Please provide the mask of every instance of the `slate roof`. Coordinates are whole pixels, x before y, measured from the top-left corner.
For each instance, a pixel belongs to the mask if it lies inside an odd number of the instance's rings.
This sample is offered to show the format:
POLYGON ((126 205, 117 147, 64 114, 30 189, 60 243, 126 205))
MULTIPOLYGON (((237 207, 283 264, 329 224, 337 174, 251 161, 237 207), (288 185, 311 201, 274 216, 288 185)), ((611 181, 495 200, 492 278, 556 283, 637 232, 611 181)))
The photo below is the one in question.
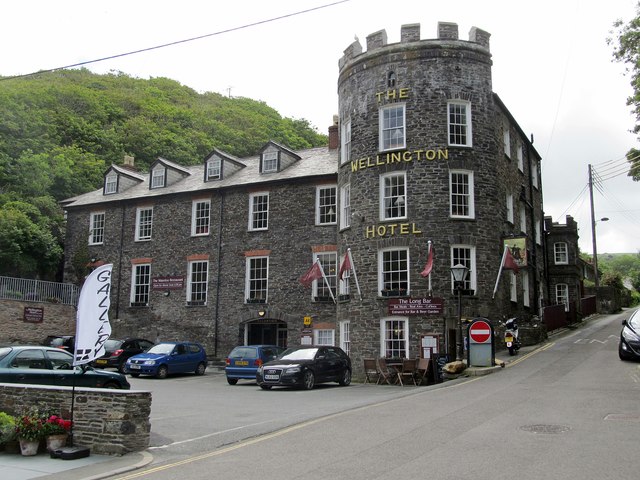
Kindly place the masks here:
MULTIPOLYGON (((237 159, 237 162, 246 166, 233 174, 220 180, 204 181, 204 176, 205 163, 180 168, 191 173, 185 178, 166 187, 149 189, 149 174, 136 175, 143 178, 142 182, 119 193, 104 195, 103 188, 64 200, 60 203, 65 209, 145 198, 151 198, 174 194, 204 192, 249 185, 267 185, 274 182, 283 182, 321 176, 337 177, 339 163, 338 150, 330 150, 327 146, 323 146, 295 152, 301 159, 282 171, 271 173, 259 173, 260 159, 259 155, 237 159)), ((125 169, 117 168, 120 172, 125 169)), ((126 173, 131 176, 131 171, 126 173)))

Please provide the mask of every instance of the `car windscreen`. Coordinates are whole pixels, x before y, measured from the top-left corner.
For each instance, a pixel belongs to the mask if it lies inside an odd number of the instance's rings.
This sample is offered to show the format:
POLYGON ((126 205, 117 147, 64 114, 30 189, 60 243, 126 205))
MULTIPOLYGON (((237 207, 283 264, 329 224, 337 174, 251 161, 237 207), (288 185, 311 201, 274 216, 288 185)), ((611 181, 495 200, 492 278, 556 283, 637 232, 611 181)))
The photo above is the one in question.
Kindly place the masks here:
POLYGON ((104 343, 105 350, 109 351, 113 351, 119 349, 123 342, 120 340, 115 340, 109 339, 104 343))
POLYGON ((236 358, 240 357, 245 358, 257 358, 257 349, 253 347, 235 347, 229 355, 230 358, 236 358))
POLYGON ((149 349, 146 353, 159 354, 168 354, 172 352, 176 345, 172 344, 158 344, 149 349))
POLYGON ((280 360, 312 360, 315 356, 318 350, 317 348, 305 348, 303 349, 288 350, 284 352, 279 357, 280 360))
POLYGON ((640 310, 638 310, 629 318, 628 323, 631 327, 631 328, 637 332, 640 332, 640 310))
POLYGON ((4 357, 10 353, 12 349, 9 347, 4 347, 0 348, 0 359, 4 358, 4 357))

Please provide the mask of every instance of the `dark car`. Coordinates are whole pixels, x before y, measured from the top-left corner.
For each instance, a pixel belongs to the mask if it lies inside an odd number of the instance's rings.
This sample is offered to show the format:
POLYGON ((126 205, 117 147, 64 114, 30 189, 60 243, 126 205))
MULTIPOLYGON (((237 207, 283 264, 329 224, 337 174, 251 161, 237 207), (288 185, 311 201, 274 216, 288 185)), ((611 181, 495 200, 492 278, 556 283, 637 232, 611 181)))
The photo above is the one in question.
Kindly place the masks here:
POLYGON ((297 347, 289 348, 274 360, 267 362, 257 370, 256 381, 261 388, 267 390, 274 386, 296 386, 309 390, 313 388, 315 384, 327 382, 337 382, 342 386, 348 386, 351 382, 352 367, 350 359, 346 353, 338 347, 328 346, 317 346, 313 347, 297 347))
POLYGON ((130 389, 130 385, 125 376, 119 373, 94 369, 89 366, 72 366, 73 360, 73 355, 59 348, 40 346, 10 346, 0 348, 0 383, 10 383, 35 384, 61 386, 71 386, 101 388, 130 389))
POLYGON ((75 336, 71 335, 51 335, 46 337, 42 343, 43 346, 53 347, 62 349, 72 353, 74 352, 75 344, 75 336))
POLYGON ((640 360, 640 309, 633 312, 629 319, 621 321, 623 326, 620 337, 618 352, 620 360, 640 360))
POLYGON ((266 362, 274 359, 286 349, 273 345, 252 345, 250 346, 238 346, 234 348, 226 359, 225 371, 227 382, 231 385, 235 385, 239 379, 249 379, 255 381, 257 369, 266 362))
POLYGON ((131 374, 134 378, 140 375, 150 375, 159 378, 166 378, 169 374, 184 373, 194 373, 197 375, 204 375, 208 363, 206 351, 200 344, 191 342, 164 342, 157 344, 150 348, 147 352, 135 355, 128 359, 126 363, 126 372, 131 374))
POLYGON ((132 356, 145 352, 154 346, 154 342, 144 339, 139 338, 113 339, 109 338, 104 345, 106 353, 101 357, 95 360, 92 365, 99 368, 115 368, 121 373, 125 373, 125 365, 127 360, 132 356))

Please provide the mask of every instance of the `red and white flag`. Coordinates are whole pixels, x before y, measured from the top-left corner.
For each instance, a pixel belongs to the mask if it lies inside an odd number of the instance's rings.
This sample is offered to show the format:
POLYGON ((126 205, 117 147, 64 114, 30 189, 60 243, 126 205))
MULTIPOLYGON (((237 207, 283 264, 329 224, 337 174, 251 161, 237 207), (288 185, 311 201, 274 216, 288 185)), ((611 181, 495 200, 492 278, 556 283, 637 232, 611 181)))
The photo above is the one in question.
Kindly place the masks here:
POLYGON ((318 260, 316 260, 310 269, 303 275, 299 279, 300 283, 309 288, 313 282, 318 279, 323 278, 323 273, 322 268, 318 260))
POLYGON ((344 273, 351 270, 352 268, 349 251, 345 255, 339 271, 339 279, 342 280, 343 278, 344 273))
POLYGON ((429 247, 428 256, 427 262, 421 274, 422 277, 426 277, 429 276, 433 268, 434 252, 434 251, 430 241, 429 243, 429 247))

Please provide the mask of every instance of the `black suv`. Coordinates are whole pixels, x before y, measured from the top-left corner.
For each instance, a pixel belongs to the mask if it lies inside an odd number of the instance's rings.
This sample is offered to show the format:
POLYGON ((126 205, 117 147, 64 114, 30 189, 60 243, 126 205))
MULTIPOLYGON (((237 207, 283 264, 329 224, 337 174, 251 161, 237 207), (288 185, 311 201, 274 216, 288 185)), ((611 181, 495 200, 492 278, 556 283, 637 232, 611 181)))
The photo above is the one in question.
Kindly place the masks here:
POLYGON ((137 338, 129 338, 125 339, 108 339, 104 345, 106 352, 103 356, 93 361, 91 366, 103 368, 115 368, 121 373, 125 373, 125 363, 130 357, 144 352, 153 346, 155 343, 145 339, 137 338))

